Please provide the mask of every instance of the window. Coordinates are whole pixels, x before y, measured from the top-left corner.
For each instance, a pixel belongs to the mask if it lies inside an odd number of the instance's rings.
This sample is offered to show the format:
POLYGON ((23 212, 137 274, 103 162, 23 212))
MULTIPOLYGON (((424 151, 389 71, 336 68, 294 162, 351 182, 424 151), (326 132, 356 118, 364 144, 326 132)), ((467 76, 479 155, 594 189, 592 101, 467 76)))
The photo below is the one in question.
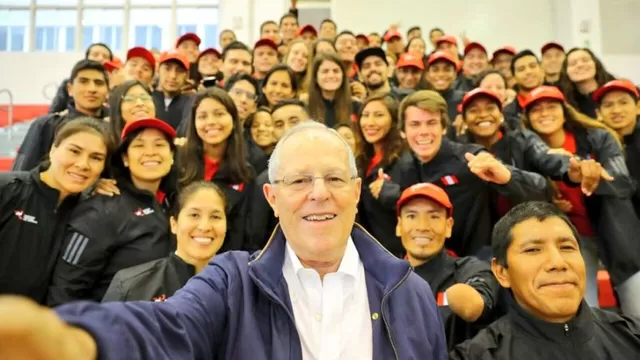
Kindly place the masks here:
POLYGON ((65 38, 66 36, 66 51, 74 51, 75 49, 75 26, 71 26, 67 27, 65 31, 66 31, 65 38))
POLYGON ((214 48, 218 46, 218 30, 217 25, 205 25, 205 35, 203 43, 206 49, 207 48, 214 48))
POLYGON ((78 0, 36 0, 36 5, 55 5, 70 6, 74 6, 78 5, 78 0))
POLYGON ((28 10, 0 10, 0 38, 0 51, 9 51, 20 52, 28 50, 28 30, 30 14, 28 10))
MULTIPOLYGON (((216 47, 218 43, 218 8, 178 8, 176 12, 177 24, 194 24, 195 30, 194 32, 200 35, 202 39, 202 44, 203 48, 216 47), (203 38, 201 34, 205 34, 203 38)), ((182 29, 179 25, 177 35, 184 34, 179 31, 182 29)))
POLYGON ((94 36, 94 30, 93 26, 83 26, 83 31, 82 40, 83 44, 82 49, 87 49, 93 42, 94 44, 93 34, 94 36))
POLYGON ((178 28, 177 35, 180 36, 186 33, 195 33, 198 31, 196 30, 197 26, 195 25, 178 25, 178 28))
POLYGON ((171 5, 172 0, 130 0, 130 2, 132 6, 139 5, 171 5))
POLYGON ((77 19, 77 10, 36 10, 36 16, 35 51, 55 51, 59 52, 75 50, 75 41, 68 43, 69 39, 67 27, 75 27, 77 19))
POLYGON ((132 9, 130 13, 130 23, 131 29, 129 32, 129 47, 138 46, 143 46, 149 49, 166 49, 172 47, 170 36, 171 9, 168 8, 164 9, 132 9))
MULTIPOLYGON (((86 27, 93 27, 93 34, 92 42, 102 42, 109 46, 112 51, 119 51, 123 50, 122 27, 124 23, 124 11, 121 9, 87 9, 83 11, 83 25, 86 27)), ((86 33, 82 41, 88 46, 91 43, 86 43, 87 40, 86 33)))

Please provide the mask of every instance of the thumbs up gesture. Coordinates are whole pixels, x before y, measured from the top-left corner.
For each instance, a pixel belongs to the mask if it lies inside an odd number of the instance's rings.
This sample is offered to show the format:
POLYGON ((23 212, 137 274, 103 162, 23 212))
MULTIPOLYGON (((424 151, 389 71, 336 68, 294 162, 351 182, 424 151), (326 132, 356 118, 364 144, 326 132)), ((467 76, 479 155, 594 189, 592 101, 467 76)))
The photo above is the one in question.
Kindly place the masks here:
POLYGON ((372 182, 369 186, 369 188, 374 198, 378 199, 385 180, 386 174, 385 176, 384 171, 381 167, 380 169, 379 167, 376 180, 372 182))

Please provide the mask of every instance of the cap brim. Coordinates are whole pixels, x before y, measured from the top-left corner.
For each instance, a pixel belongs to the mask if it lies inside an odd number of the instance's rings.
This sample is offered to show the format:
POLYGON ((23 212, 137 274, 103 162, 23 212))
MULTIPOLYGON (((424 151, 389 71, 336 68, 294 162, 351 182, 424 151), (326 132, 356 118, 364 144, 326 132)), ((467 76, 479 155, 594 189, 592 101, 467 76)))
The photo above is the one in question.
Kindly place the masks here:
POLYGON ((449 216, 451 216, 452 208, 446 204, 443 203, 439 200, 433 197, 420 192, 415 192, 415 193, 400 199, 397 204, 396 209, 396 214, 399 218, 401 211, 402 207, 406 205, 410 201, 417 198, 425 198, 433 201, 440 205, 446 209, 449 216))
POLYGON ((153 128, 159 130, 165 134, 172 139, 176 137, 176 132, 174 128, 167 123, 161 120, 157 119, 142 119, 138 120, 134 120, 128 127, 127 125, 122 134, 122 138, 124 138, 130 134, 140 129, 147 128, 153 128))

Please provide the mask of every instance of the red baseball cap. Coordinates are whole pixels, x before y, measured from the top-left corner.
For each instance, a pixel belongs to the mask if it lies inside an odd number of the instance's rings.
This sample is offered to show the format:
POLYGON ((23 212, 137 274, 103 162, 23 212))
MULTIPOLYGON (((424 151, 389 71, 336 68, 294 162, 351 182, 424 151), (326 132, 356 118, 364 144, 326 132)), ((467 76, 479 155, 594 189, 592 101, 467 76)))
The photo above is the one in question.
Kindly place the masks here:
POLYGON ((254 44, 254 50, 259 47, 262 46, 267 46, 275 50, 276 51, 278 51, 278 45, 272 39, 267 37, 264 37, 260 39, 254 44))
POLYGON ((444 35, 438 39, 436 43, 436 46, 439 46, 441 43, 446 42, 457 46, 458 44, 457 38, 455 36, 449 35, 444 35))
POLYGON ((399 216, 402 208, 406 203, 415 198, 420 197, 425 197, 432 200, 446 208, 449 216, 451 216, 453 206, 447 193, 440 187, 431 183, 418 183, 404 190, 397 202, 396 210, 397 208, 397 216, 399 216))
POLYGON ((492 63, 496 56, 502 53, 506 53, 512 55, 512 56, 516 55, 517 51, 516 50, 513 46, 507 45, 508 46, 503 46, 495 50, 492 55, 492 63))
POLYGON ((486 48, 481 44, 477 42, 471 42, 465 46, 463 54, 464 54, 465 57, 472 49, 476 49, 476 48, 481 50, 486 54, 488 54, 486 48))
POLYGON ((198 59, 207 54, 214 54, 219 58, 221 58, 221 54, 217 49, 213 48, 208 48, 199 53, 198 59))
POLYGON ((154 55, 150 51, 143 47, 135 47, 128 50, 126 58, 127 61, 135 57, 140 57, 146 60, 150 64, 153 69, 155 69, 156 63, 154 55))
POLYGON ((163 52, 160 56, 159 60, 159 64, 162 64, 168 61, 173 61, 171 60, 177 61, 184 66, 186 70, 189 70, 190 66, 190 62, 186 56, 176 51, 171 51, 169 52, 163 52))
POLYGON ((565 51, 564 47, 560 44, 556 42, 549 42, 545 44, 544 44, 541 49, 541 54, 543 54, 548 50, 552 48, 556 48, 564 52, 566 52, 565 51))
POLYGON ((415 67, 421 70, 424 70, 424 64, 422 58, 417 57, 408 53, 403 53, 398 60, 396 66, 398 68, 411 67, 415 67))
POLYGON ((114 56, 112 60, 105 62, 104 65, 105 70, 109 73, 117 69, 123 68, 123 64, 120 58, 114 56))
POLYGON ((430 65, 435 62, 439 60, 445 60, 449 62, 454 65, 454 67, 458 68, 458 64, 454 58, 450 55, 447 53, 443 51, 435 51, 428 59, 427 64, 430 65))
POLYGON ((125 126, 122 131, 121 140, 133 132, 139 129, 146 128, 154 128, 159 130, 165 134, 172 139, 176 137, 176 130, 170 125, 164 121, 160 120, 156 118, 146 118, 127 122, 125 126))
POLYGON ((198 47, 201 43, 201 40, 197 34, 193 33, 186 33, 182 35, 177 39, 175 47, 177 48, 180 44, 181 43, 186 40, 191 40, 195 42, 198 47))
POLYGON ((303 33, 308 32, 312 32, 316 37, 318 34, 318 33, 314 26, 309 24, 308 24, 299 28, 297 32, 297 36, 301 36, 303 33))
POLYGON ((594 92, 593 97, 594 101, 599 102, 605 95, 611 91, 618 90, 625 91, 629 93, 637 99, 640 99, 640 94, 637 88, 631 81, 625 80, 614 80, 608 82, 594 92))
POLYGON ((386 42, 388 42, 394 39, 402 39, 402 34, 401 34, 398 32, 387 32, 384 36, 383 40, 386 42))
POLYGON ((481 88, 477 88, 465 94, 461 103, 461 112, 464 112, 465 108, 476 98, 483 96, 488 97, 497 102, 501 107, 502 101, 498 95, 491 91, 481 88))
POLYGON ((565 98, 563 94, 557 87, 553 86, 539 86, 530 92, 525 99, 523 107, 526 111, 532 104, 540 100, 547 99, 555 100, 565 102, 565 98))

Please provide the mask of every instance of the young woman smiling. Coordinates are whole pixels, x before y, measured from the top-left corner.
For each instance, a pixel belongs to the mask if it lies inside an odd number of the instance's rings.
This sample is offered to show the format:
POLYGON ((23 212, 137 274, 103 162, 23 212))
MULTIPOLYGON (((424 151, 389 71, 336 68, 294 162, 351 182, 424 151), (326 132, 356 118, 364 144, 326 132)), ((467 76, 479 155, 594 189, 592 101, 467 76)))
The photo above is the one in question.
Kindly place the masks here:
POLYGON ((285 100, 292 99, 296 97, 298 93, 298 82, 294 73, 287 65, 282 65, 277 65, 270 69, 265 76, 262 83, 262 95, 258 102, 258 106, 264 106, 272 108, 279 102, 285 100))
POLYGON ((177 250, 168 257, 149 262, 119 271, 113 279, 102 301, 122 301, 145 300, 162 301, 171 296, 179 289, 184 286, 191 277, 203 270, 223 245, 226 233, 226 218, 225 211, 226 203, 223 191, 216 185, 210 182, 199 181, 189 185, 181 191, 178 197, 176 215, 170 217, 171 232, 176 235, 177 243, 177 250))
POLYGON ((396 235, 397 220, 395 210, 395 206, 400 194, 400 186, 392 181, 400 170, 396 164, 406 148, 398 127, 398 102, 391 95, 381 95, 371 97, 365 100, 358 118, 355 134, 357 147, 357 162, 361 178, 363 179, 359 211, 360 220, 363 226, 392 253, 399 257, 403 256, 404 250, 400 241, 396 235))
POLYGON ((587 269, 587 293, 585 297, 590 306, 598 306, 597 281, 598 252, 609 272, 613 283, 617 290, 623 312, 636 316, 640 314, 640 306, 637 306, 637 299, 632 297, 640 281, 640 260, 637 255, 640 251, 640 246, 635 242, 629 241, 629 235, 640 232, 640 222, 633 208, 631 200, 634 187, 625 163, 620 144, 614 132, 601 123, 581 114, 565 101, 564 95, 555 87, 543 86, 531 92, 524 106, 525 114, 523 120, 524 124, 538 134, 548 146, 572 157, 576 156, 585 159, 596 159, 612 177, 613 181, 601 181, 593 194, 584 194, 580 187, 570 186, 563 183, 556 183, 558 190, 554 203, 562 210, 567 213, 581 238, 582 253, 587 269))
POLYGON ((91 186, 98 178, 113 147, 110 134, 102 121, 86 117, 81 117, 67 122, 57 131, 47 162, 29 172, 14 172, 0 173, 0 294, 16 294, 26 296, 40 303, 44 303, 51 273, 57 259, 61 244, 60 237, 65 231, 68 219, 78 203, 81 193, 91 186))
POLYGON ((170 207, 169 202, 171 195, 159 190, 169 188, 161 184, 170 180, 169 174, 173 163, 175 129, 160 119, 150 118, 128 122, 123 130, 120 144, 112 159, 111 169, 120 191, 120 196, 108 196, 96 195, 86 200, 77 207, 69 221, 60 256, 53 273, 53 277, 48 296, 48 304, 54 306, 74 300, 88 299, 97 301, 101 300, 113 277, 120 270, 166 256, 173 246, 169 235, 168 218, 166 214, 170 207))
POLYGON ((152 97, 152 91, 147 85, 137 80, 129 80, 113 89, 109 97, 109 102, 110 114, 109 125, 116 144, 120 141, 122 129, 128 122, 145 118, 155 118, 155 106, 152 97))
POLYGON ((348 78, 344 70, 342 61, 336 54, 330 53, 324 53, 317 56, 311 68, 311 74, 309 86, 308 107, 310 118, 323 123, 329 127, 333 127, 337 124, 347 123, 351 123, 360 109, 360 103, 352 99, 348 78))
POLYGON ((178 187, 181 189, 196 181, 204 180, 213 182, 223 190, 228 201, 227 212, 227 231, 229 235, 221 251, 234 250, 242 250, 245 245, 245 222, 249 204, 248 190, 255 176, 254 168, 246 161, 246 148, 243 137, 243 131, 237 111, 232 99, 223 89, 211 88, 196 94, 191 120, 187 125, 186 133, 187 143, 178 149, 178 164, 179 174, 178 187))

